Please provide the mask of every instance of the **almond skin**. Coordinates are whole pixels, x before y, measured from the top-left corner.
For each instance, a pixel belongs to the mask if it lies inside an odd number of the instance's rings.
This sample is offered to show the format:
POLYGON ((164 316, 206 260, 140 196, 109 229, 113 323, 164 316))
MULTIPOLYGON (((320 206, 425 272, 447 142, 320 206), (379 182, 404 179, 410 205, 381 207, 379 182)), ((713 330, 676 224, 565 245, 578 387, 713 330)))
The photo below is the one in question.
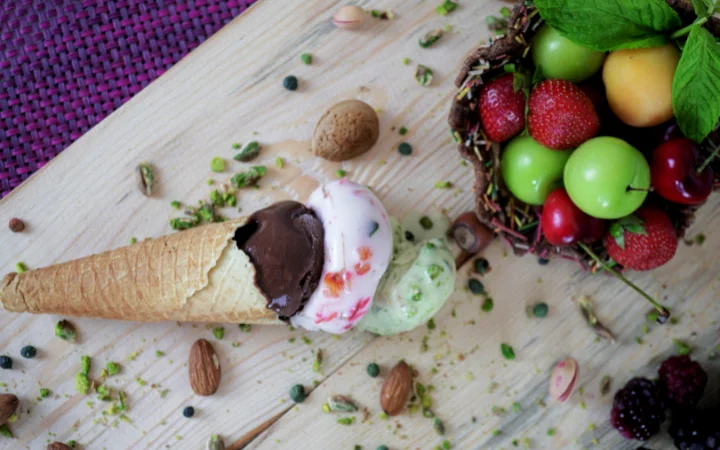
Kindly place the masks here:
POLYGON ((351 159, 365 153, 376 143, 379 136, 379 119, 374 109, 364 102, 357 100, 345 100, 330 107, 319 120, 314 132, 312 143, 312 150, 315 155, 327 160, 339 162, 351 159))
POLYGON ((69 446, 63 443, 57 442, 55 442, 48 445, 47 450, 71 450, 73 449, 69 446))
POLYGON ((220 385, 221 373, 219 360, 211 344, 207 341, 203 339, 199 339, 193 345, 190 352, 189 363, 189 377, 192 390, 198 395, 207 396, 214 394, 220 385))
POLYGON ((0 426, 4 425, 16 410, 18 405, 18 399, 15 395, 11 394, 0 394, 0 426))
POLYGON ((390 416, 394 416, 401 413, 408 401, 412 390, 412 381, 413 377, 411 368, 403 361, 395 365, 386 379, 382 387, 380 400, 383 411, 390 416))

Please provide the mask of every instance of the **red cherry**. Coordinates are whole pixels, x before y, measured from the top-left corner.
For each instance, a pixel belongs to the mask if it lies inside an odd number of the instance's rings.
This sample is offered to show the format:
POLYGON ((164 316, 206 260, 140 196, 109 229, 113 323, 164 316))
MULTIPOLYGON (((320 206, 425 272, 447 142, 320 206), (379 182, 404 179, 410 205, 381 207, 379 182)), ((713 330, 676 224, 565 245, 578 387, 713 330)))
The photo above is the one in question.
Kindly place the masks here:
POLYGON ((589 243, 595 242, 604 236, 605 224, 603 220, 592 217, 580 210, 572 201, 564 188, 559 188, 549 194, 544 204, 542 212, 542 230, 547 241, 556 246, 565 246, 574 244, 578 242, 589 243))
POLYGON ((653 152, 651 170, 651 183, 659 195, 668 200, 675 203, 692 205, 704 202, 711 193, 713 186, 713 170, 708 166, 698 173, 698 169, 703 163, 697 145, 691 140, 684 138, 673 138, 658 146, 653 152))

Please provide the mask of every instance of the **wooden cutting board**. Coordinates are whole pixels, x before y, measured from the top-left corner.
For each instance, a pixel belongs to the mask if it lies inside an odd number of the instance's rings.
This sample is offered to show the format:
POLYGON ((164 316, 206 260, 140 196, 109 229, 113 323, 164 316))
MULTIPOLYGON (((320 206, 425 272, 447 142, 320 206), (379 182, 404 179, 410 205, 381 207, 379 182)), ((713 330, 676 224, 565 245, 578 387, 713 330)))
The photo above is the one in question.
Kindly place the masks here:
MULTIPOLYGON (((14 357, 15 369, 0 372, 0 390, 17 394, 21 400, 20 418, 11 425, 16 440, 0 439, 0 448, 43 448, 48 442, 76 440, 86 449, 201 448, 213 433, 223 436, 229 448, 276 449, 374 449, 382 443, 392 449, 430 449, 447 439, 458 449, 508 449, 528 438, 536 449, 564 448, 635 449, 638 445, 623 440, 608 424, 612 396, 599 394, 601 378, 613 376, 613 392, 633 376, 652 376, 660 361, 673 352, 672 339, 686 340, 714 378, 708 391, 717 401, 720 366, 707 355, 720 341, 717 267, 720 221, 720 197, 716 193, 700 213, 690 235, 706 234, 704 245, 681 246, 673 262, 651 273, 631 274, 632 279, 671 307, 679 323, 642 330, 648 307, 636 294, 607 276, 585 274, 570 262, 556 261, 541 267, 534 258, 516 258, 498 241, 485 252, 493 271, 481 278, 496 305, 490 313, 480 311, 482 298, 466 293, 469 266, 459 272, 456 293, 435 320, 436 330, 421 328, 403 336, 384 339, 354 331, 338 337, 280 327, 255 327, 248 333, 225 323, 225 338, 217 341, 206 324, 146 324, 76 318, 80 339, 74 346, 52 336, 57 317, 0 313, 0 353, 14 357), (421 382, 435 386, 433 412, 445 422, 446 436, 436 436, 430 419, 406 413, 389 421, 379 419, 379 388, 390 367, 402 358, 416 366, 421 382), (105 384, 128 393, 127 422, 101 413, 108 405, 97 398, 76 393, 73 382, 83 354, 93 356, 92 377, 96 378, 107 361, 118 361, 124 369, 105 384), (220 390, 212 397, 196 397, 188 387, 187 358, 190 345, 198 338, 211 339, 220 356, 223 374, 220 390), (553 404, 547 396, 548 377, 555 361, 570 355, 580 362, 579 392, 564 404, 553 404), (324 414, 321 406, 332 393, 350 395, 369 410, 348 427, 335 423, 340 416, 324 414), (617 344, 597 340, 582 318, 573 300, 582 294, 594 298, 600 319, 617 334, 617 344), (287 391, 297 382, 314 389, 304 404, 293 406, 287 391), (551 314, 545 319, 528 318, 524 309, 537 302, 548 302, 551 314), (506 362, 498 349, 502 342, 512 345, 518 358, 506 362), (368 378, 364 368, 373 360, 383 367, 379 379, 368 378), (39 349, 35 360, 20 358, 20 348, 30 343, 39 349), (320 373, 311 370, 317 349, 325 355, 320 373), (184 419, 182 409, 194 405, 196 417, 184 419), (48 398, 37 400, 41 386, 52 390, 48 398)), ((243 165, 231 161, 233 143, 257 140, 265 147, 259 161, 270 169, 259 190, 241 192, 238 210, 224 211, 231 218, 285 198, 303 201, 319 183, 334 179, 339 168, 347 171, 350 178, 373 187, 393 216, 444 209, 451 217, 471 207, 471 170, 462 165, 447 131, 446 116, 455 89, 452 82, 466 53, 489 38, 483 18, 508 3, 499 1, 467 1, 445 18, 434 12, 439 0, 360 1, 362 7, 392 9, 397 17, 391 21, 370 20, 359 32, 335 29, 330 20, 340 3, 329 0, 294 2, 264 0, 232 22, 0 202, 0 224, 19 216, 29 225, 22 235, 0 229, 0 272, 12 271, 19 260, 34 268, 126 245, 132 237, 143 239, 170 233, 171 201, 195 202, 225 181, 243 165), (368 102, 379 111, 382 132, 375 149, 350 163, 328 163, 313 157, 308 149, 316 120, 334 102, 353 98, 368 102), (156 167, 159 188, 149 199, 135 188, 134 169, 143 160, 156 167), (453 29, 431 48, 421 50, 417 40, 428 32, 448 25, 453 29), (418 63, 431 67, 436 76, 430 87, 417 86, 413 74, 418 63), (232 172, 213 174, 208 166, 215 155, 230 160, 232 172), (282 88, 282 79, 296 74, 301 86, 293 93, 282 88), (405 140, 414 147, 411 157, 399 156, 396 146, 405 140), (313 65, 302 65, 300 53, 313 53, 313 65), (435 189, 436 181, 453 181, 453 189, 435 189), (273 164, 278 156, 286 161, 282 170, 273 164), (400 125, 409 129, 407 136, 398 135, 400 125)), ((648 443, 652 449, 671 448, 667 437, 648 443)))

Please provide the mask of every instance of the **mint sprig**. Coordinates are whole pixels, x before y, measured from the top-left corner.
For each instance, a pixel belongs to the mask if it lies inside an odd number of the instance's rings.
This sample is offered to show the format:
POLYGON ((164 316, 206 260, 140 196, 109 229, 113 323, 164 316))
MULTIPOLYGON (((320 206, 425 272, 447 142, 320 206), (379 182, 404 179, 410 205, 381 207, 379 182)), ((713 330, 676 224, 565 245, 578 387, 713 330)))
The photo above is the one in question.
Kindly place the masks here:
POLYGON ((704 17, 708 17, 712 15, 715 7, 715 0, 691 0, 692 5, 695 13, 700 18, 704 17))
POLYGON ((717 124, 720 117, 720 44, 716 43, 714 38, 709 31, 698 25, 694 25, 684 46, 681 58, 674 77, 672 89, 673 93, 673 110, 679 126, 685 136, 697 142, 702 142, 717 124))
POLYGON ((603 51, 631 48, 646 48, 659 46, 667 42, 667 33, 682 26, 681 17, 663 0, 535 0, 534 3, 543 19, 572 41, 594 50, 603 51))

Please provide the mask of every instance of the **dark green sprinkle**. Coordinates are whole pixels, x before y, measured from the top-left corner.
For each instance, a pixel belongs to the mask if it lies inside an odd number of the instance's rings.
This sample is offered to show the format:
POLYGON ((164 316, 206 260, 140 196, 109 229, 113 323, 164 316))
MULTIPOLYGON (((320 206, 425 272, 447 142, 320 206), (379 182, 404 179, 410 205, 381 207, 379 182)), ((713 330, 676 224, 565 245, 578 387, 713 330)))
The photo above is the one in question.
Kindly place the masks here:
POLYGON ((444 425, 442 421, 438 418, 436 416, 433 421, 433 427, 435 431, 438 435, 444 435, 446 430, 444 425))
POLYGON ((411 145, 406 142, 404 142, 400 144, 398 148, 398 152, 402 155, 407 156, 411 154, 412 153, 412 149, 411 145))
POLYGON ((415 237, 413 233, 409 231, 405 231, 405 239, 408 241, 413 242, 415 239, 415 237))
POLYGON ((436 327, 436 325, 433 318, 432 318, 427 322, 427 326, 428 330, 434 330, 436 327))
POLYGON ((20 352, 22 357, 29 359, 31 359, 35 357, 37 352, 36 348, 33 346, 30 345, 23 347, 20 352))
POLYGON ((419 219, 419 222, 423 229, 428 230, 433 228, 433 224, 432 220, 428 217, 424 216, 419 219))
POLYGON ((376 233, 379 228, 379 226, 378 222, 374 221, 372 221, 370 225, 370 228, 369 237, 371 237, 376 233))
POLYGON ((549 309, 548 305, 545 303, 539 303, 533 306, 533 315, 538 318, 543 318, 547 316, 549 309))
POLYGON ((405 136, 403 135, 407 134, 408 130, 405 126, 401 126, 398 131, 401 136, 405 136))
POLYGON ((501 348, 501 352, 505 359, 510 360, 514 360, 515 358, 515 354, 513 348, 507 344, 503 343, 502 343, 500 347, 501 348))
POLYGON ((0 356, 0 368, 7 370, 12 369, 12 360, 9 356, 5 355, 1 355, 3 356, 0 356))
POLYGON ((298 81, 296 77, 292 75, 288 75, 283 81, 283 87, 287 89, 287 90, 294 91, 297 89, 298 85, 298 81))
POLYGON ((299 384, 296 384, 291 388, 290 393, 290 398, 296 403, 302 403, 307 397, 304 386, 299 384))
POLYGON ((494 306, 494 304, 492 298, 488 297, 484 300, 484 301, 481 307, 482 311, 487 312, 491 312, 494 306))
POLYGON ((480 281, 475 278, 470 278, 468 281, 468 287, 471 292, 476 295, 480 295, 484 293, 485 293, 484 285, 480 281))
POLYGON ((487 273, 490 267, 488 260, 484 258, 479 258, 474 261, 474 268, 475 272, 481 275, 487 273))
POLYGON ((379 445, 381 446, 378 446, 376 450, 389 450, 389 448, 388 447, 384 445, 379 445))
POLYGON ((366 369, 367 374, 371 377, 374 378, 378 376, 380 372, 380 368, 378 364, 374 363, 369 363, 366 369))
POLYGON ((190 406, 187 406, 183 411, 183 416, 187 418, 192 418, 195 412, 194 407, 190 406))
POLYGON ((542 266, 547 265, 549 262, 549 260, 544 258, 539 258, 538 260, 538 264, 542 266))

